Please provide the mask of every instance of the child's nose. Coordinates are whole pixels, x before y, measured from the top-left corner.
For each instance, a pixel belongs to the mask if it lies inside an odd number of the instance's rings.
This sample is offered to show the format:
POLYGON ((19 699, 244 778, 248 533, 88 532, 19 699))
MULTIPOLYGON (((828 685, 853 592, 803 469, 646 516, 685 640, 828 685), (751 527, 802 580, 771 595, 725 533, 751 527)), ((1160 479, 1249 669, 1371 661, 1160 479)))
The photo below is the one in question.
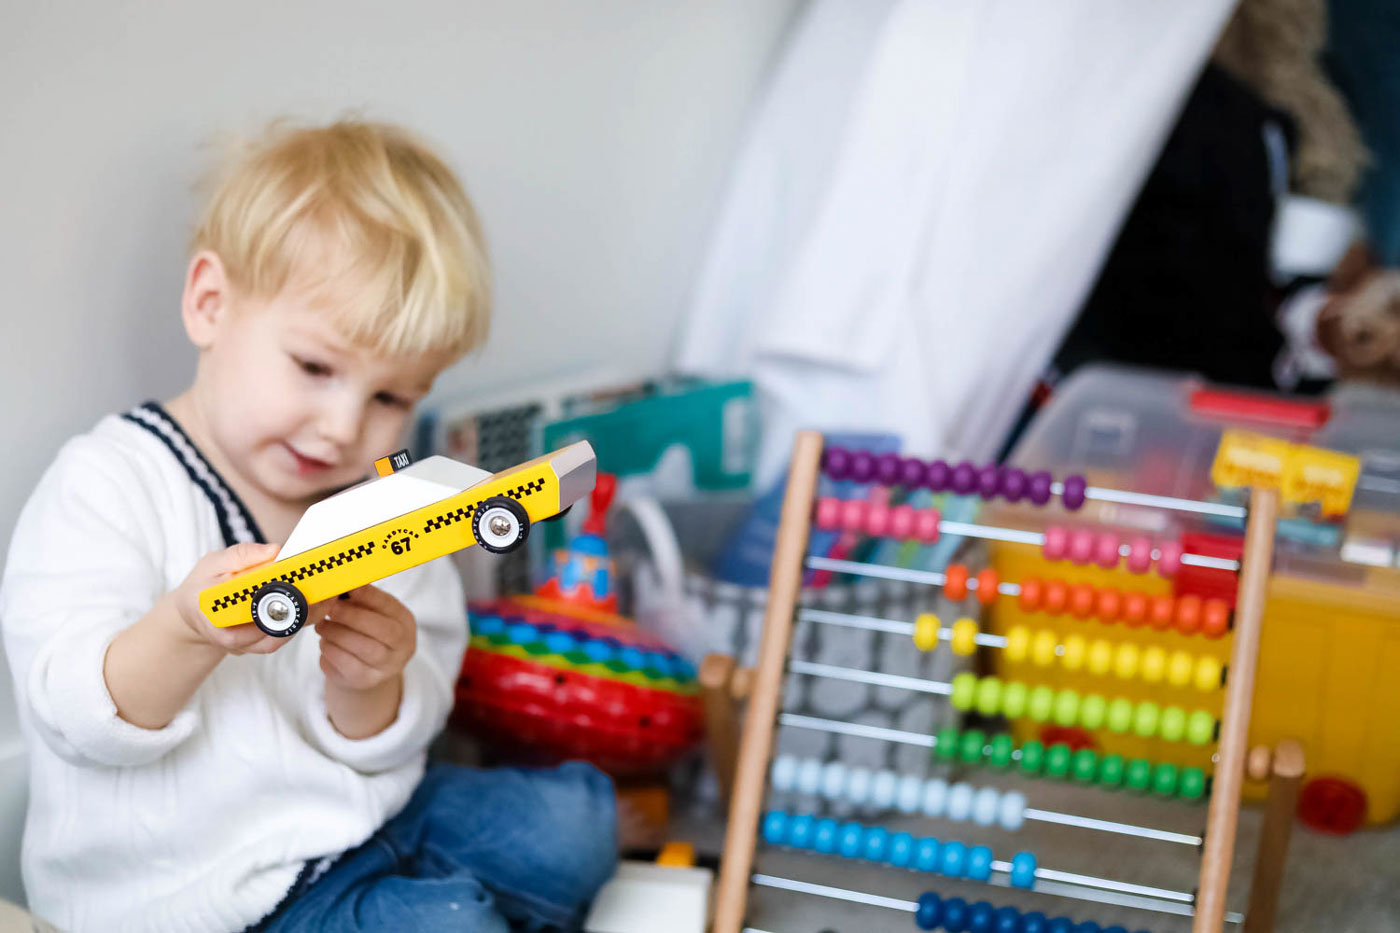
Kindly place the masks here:
POLYGON ((322 413, 320 429, 324 438, 340 446, 345 446, 354 442, 358 437, 363 418, 364 405, 356 400, 341 399, 328 406, 322 413))

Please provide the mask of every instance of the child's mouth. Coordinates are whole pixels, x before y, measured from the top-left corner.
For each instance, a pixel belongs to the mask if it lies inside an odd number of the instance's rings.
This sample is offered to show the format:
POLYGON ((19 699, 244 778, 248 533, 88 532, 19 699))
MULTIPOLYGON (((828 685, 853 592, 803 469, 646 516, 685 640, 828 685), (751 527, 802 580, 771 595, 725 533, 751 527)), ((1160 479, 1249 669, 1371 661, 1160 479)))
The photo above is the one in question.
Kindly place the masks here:
POLYGON ((295 462, 298 474, 302 476, 309 476, 323 472, 332 468, 333 464, 313 458, 307 457, 301 454, 289 445, 284 443, 284 446, 295 462))

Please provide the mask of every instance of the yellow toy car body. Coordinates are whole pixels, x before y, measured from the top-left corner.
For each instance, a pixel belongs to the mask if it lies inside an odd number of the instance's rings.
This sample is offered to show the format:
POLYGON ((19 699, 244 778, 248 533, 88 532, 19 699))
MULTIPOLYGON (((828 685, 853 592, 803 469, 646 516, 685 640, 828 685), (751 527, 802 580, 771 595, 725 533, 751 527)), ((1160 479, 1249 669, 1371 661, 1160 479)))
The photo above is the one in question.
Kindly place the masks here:
POLYGON ((281 637, 293 635, 305 623, 310 605, 475 544, 497 553, 509 552, 524 544, 531 523, 555 517, 593 489, 597 464, 591 445, 582 441, 494 475, 443 457, 430 457, 416 464, 394 467, 408 460, 404 454, 378 461, 381 476, 332 496, 309 509, 275 560, 200 592, 200 608, 214 626, 225 627, 253 622, 266 633, 281 637), (365 526, 366 513, 394 511, 394 503, 417 502, 444 489, 449 494, 365 526), (315 525, 317 531, 305 532, 303 526, 315 525))

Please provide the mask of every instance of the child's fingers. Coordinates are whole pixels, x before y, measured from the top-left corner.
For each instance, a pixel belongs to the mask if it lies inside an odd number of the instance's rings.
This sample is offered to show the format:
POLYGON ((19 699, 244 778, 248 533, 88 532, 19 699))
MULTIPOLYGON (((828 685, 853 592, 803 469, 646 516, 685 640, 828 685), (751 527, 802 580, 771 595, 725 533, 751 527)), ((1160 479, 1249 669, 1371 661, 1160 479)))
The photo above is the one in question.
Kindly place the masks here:
POLYGON ((366 664, 347 650, 331 642, 322 641, 321 658, 323 672, 326 665, 330 666, 341 680, 353 686, 372 683, 377 677, 376 673, 366 664))
POLYGON ((242 542, 230 548, 208 555, 207 559, 209 563, 206 569, 213 575, 234 575, 245 570, 268 562, 274 559, 281 547, 276 544, 249 542, 242 542))
POLYGON ((356 630, 335 622, 329 622, 319 627, 322 645, 332 645, 347 652, 370 667, 376 668, 384 664, 393 657, 394 652, 391 647, 356 630))
POLYGON ((412 613, 402 602, 387 592, 372 585, 366 585, 352 590, 345 595, 349 597, 349 602, 359 604, 389 616, 412 620, 412 613))
POLYGON ((387 615, 360 604, 351 602, 333 606, 328 609, 329 620, 321 619, 317 625, 322 627, 332 623, 342 625, 392 648, 413 637, 411 621, 387 615))

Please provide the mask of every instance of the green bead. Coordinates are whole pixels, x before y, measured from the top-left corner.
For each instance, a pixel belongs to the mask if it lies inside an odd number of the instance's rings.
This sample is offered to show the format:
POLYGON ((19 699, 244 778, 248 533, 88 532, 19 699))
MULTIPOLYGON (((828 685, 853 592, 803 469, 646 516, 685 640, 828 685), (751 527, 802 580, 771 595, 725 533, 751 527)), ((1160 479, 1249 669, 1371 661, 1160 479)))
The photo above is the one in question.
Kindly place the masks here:
POLYGON ((1115 788, 1121 786, 1124 776, 1124 758, 1118 754, 1108 754, 1099 762, 1098 783, 1104 787, 1115 788))
POLYGON ((1131 701, 1120 697, 1113 700, 1108 704, 1106 722, 1107 728, 1114 733, 1125 733, 1131 726, 1135 707, 1131 701))
POLYGON ((1195 745, 1203 745, 1212 741, 1215 736, 1215 719, 1210 713, 1204 710, 1196 710, 1189 714, 1187 725, 1187 741, 1195 745))
POLYGON ((957 757, 959 742, 959 730, 951 725, 940 730, 937 735, 935 745, 935 752, 938 758, 947 761, 953 760, 957 757))
POLYGON ((1045 723, 1052 715, 1056 693, 1048 686, 1042 685, 1036 687, 1029 692, 1028 713, 1033 722, 1045 723))
POLYGON ((1001 733, 993 737, 991 742, 990 761, 991 765, 997 768, 1004 769, 1010 766, 1012 762, 1012 755, 1014 748, 1014 744, 1010 734, 1001 733))
POLYGON ((1071 768, 1072 776, 1075 781, 1088 784, 1094 781, 1098 766, 1098 756, 1092 749, 1084 748, 1074 753, 1071 768))
POLYGON ((985 737, 981 730, 971 729, 962 734, 959 744, 959 756, 965 763, 974 764, 980 762, 985 746, 985 737))
POLYGON ((971 673, 965 672, 957 675, 952 679, 952 686, 951 703, 954 708, 960 711, 968 711, 973 707, 977 686, 977 677, 971 673))
POLYGON ((1042 771, 1044 755, 1044 747, 1040 741, 1031 740, 1022 745, 1021 752, 1020 766, 1022 771, 1030 775, 1037 775, 1042 771))
POLYGON ((1158 706, 1149 700, 1138 703, 1134 711, 1133 724, 1133 731, 1142 738, 1150 738, 1156 734, 1160 715, 1158 706))
POLYGON ((1202 768, 1188 767, 1182 770, 1179 783, 1178 793, 1181 798, 1192 800, 1198 799, 1204 794, 1206 779, 1202 768))
POLYGON ((1169 706, 1162 711, 1159 726, 1159 734, 1162 739, 1173 742, 1180 741, 1184 736, 1186 731, 1187 717, 1185 711, 1177 706, 1169 706))
POLYGON ((1048 748, 1045 755, 1045 772, 1048 776, 1056 778, 1065 778, 1069 769, 1072 753, 1068 745, 1057 743, 1048 748))
POLYGON ((1165 762, 1157 765, 1152 776, 1151 788, 1153 793, 1167 798, 1176 794, 1178 783, 1178 770, 1175 764, 1165 762))
POLYGON ((1079 712, 1079 724, 1084 728, 1090 730, 1098 730, 1103 726, 1106 716, 1107 702, 1103 696, 1098 694, 1090 694, 1082 699, 1079 712))
POLYGON ((1151 784, 1152 767, 1150 762, 1145 759, 1136 758, 1128 761, 1125 770, 1125 784, 1130 790, 1142 792, 1146 791, 1151 784))
POLYGON ((976 707, 978 712, 985 716, 995 715, 1000 711, 1002 694, 1002 683, 997 677, 986 677, 978 682, 976 694, 976 707))
POLYGON ((1028 699, 1028 689, 1024 683, 1017 681, 1013 681, 1005 684, 1002 691, 1002 712, 1007 718, 1014 719, 1025 716, 1028 699))
POLYGON ((1076 690, 1070 689, 1061 689, 1055 697, 1053 712, 1054 722, 1063 727, 1070 727, 1075 725, 1078 720, 1080 698, 1076 690))

